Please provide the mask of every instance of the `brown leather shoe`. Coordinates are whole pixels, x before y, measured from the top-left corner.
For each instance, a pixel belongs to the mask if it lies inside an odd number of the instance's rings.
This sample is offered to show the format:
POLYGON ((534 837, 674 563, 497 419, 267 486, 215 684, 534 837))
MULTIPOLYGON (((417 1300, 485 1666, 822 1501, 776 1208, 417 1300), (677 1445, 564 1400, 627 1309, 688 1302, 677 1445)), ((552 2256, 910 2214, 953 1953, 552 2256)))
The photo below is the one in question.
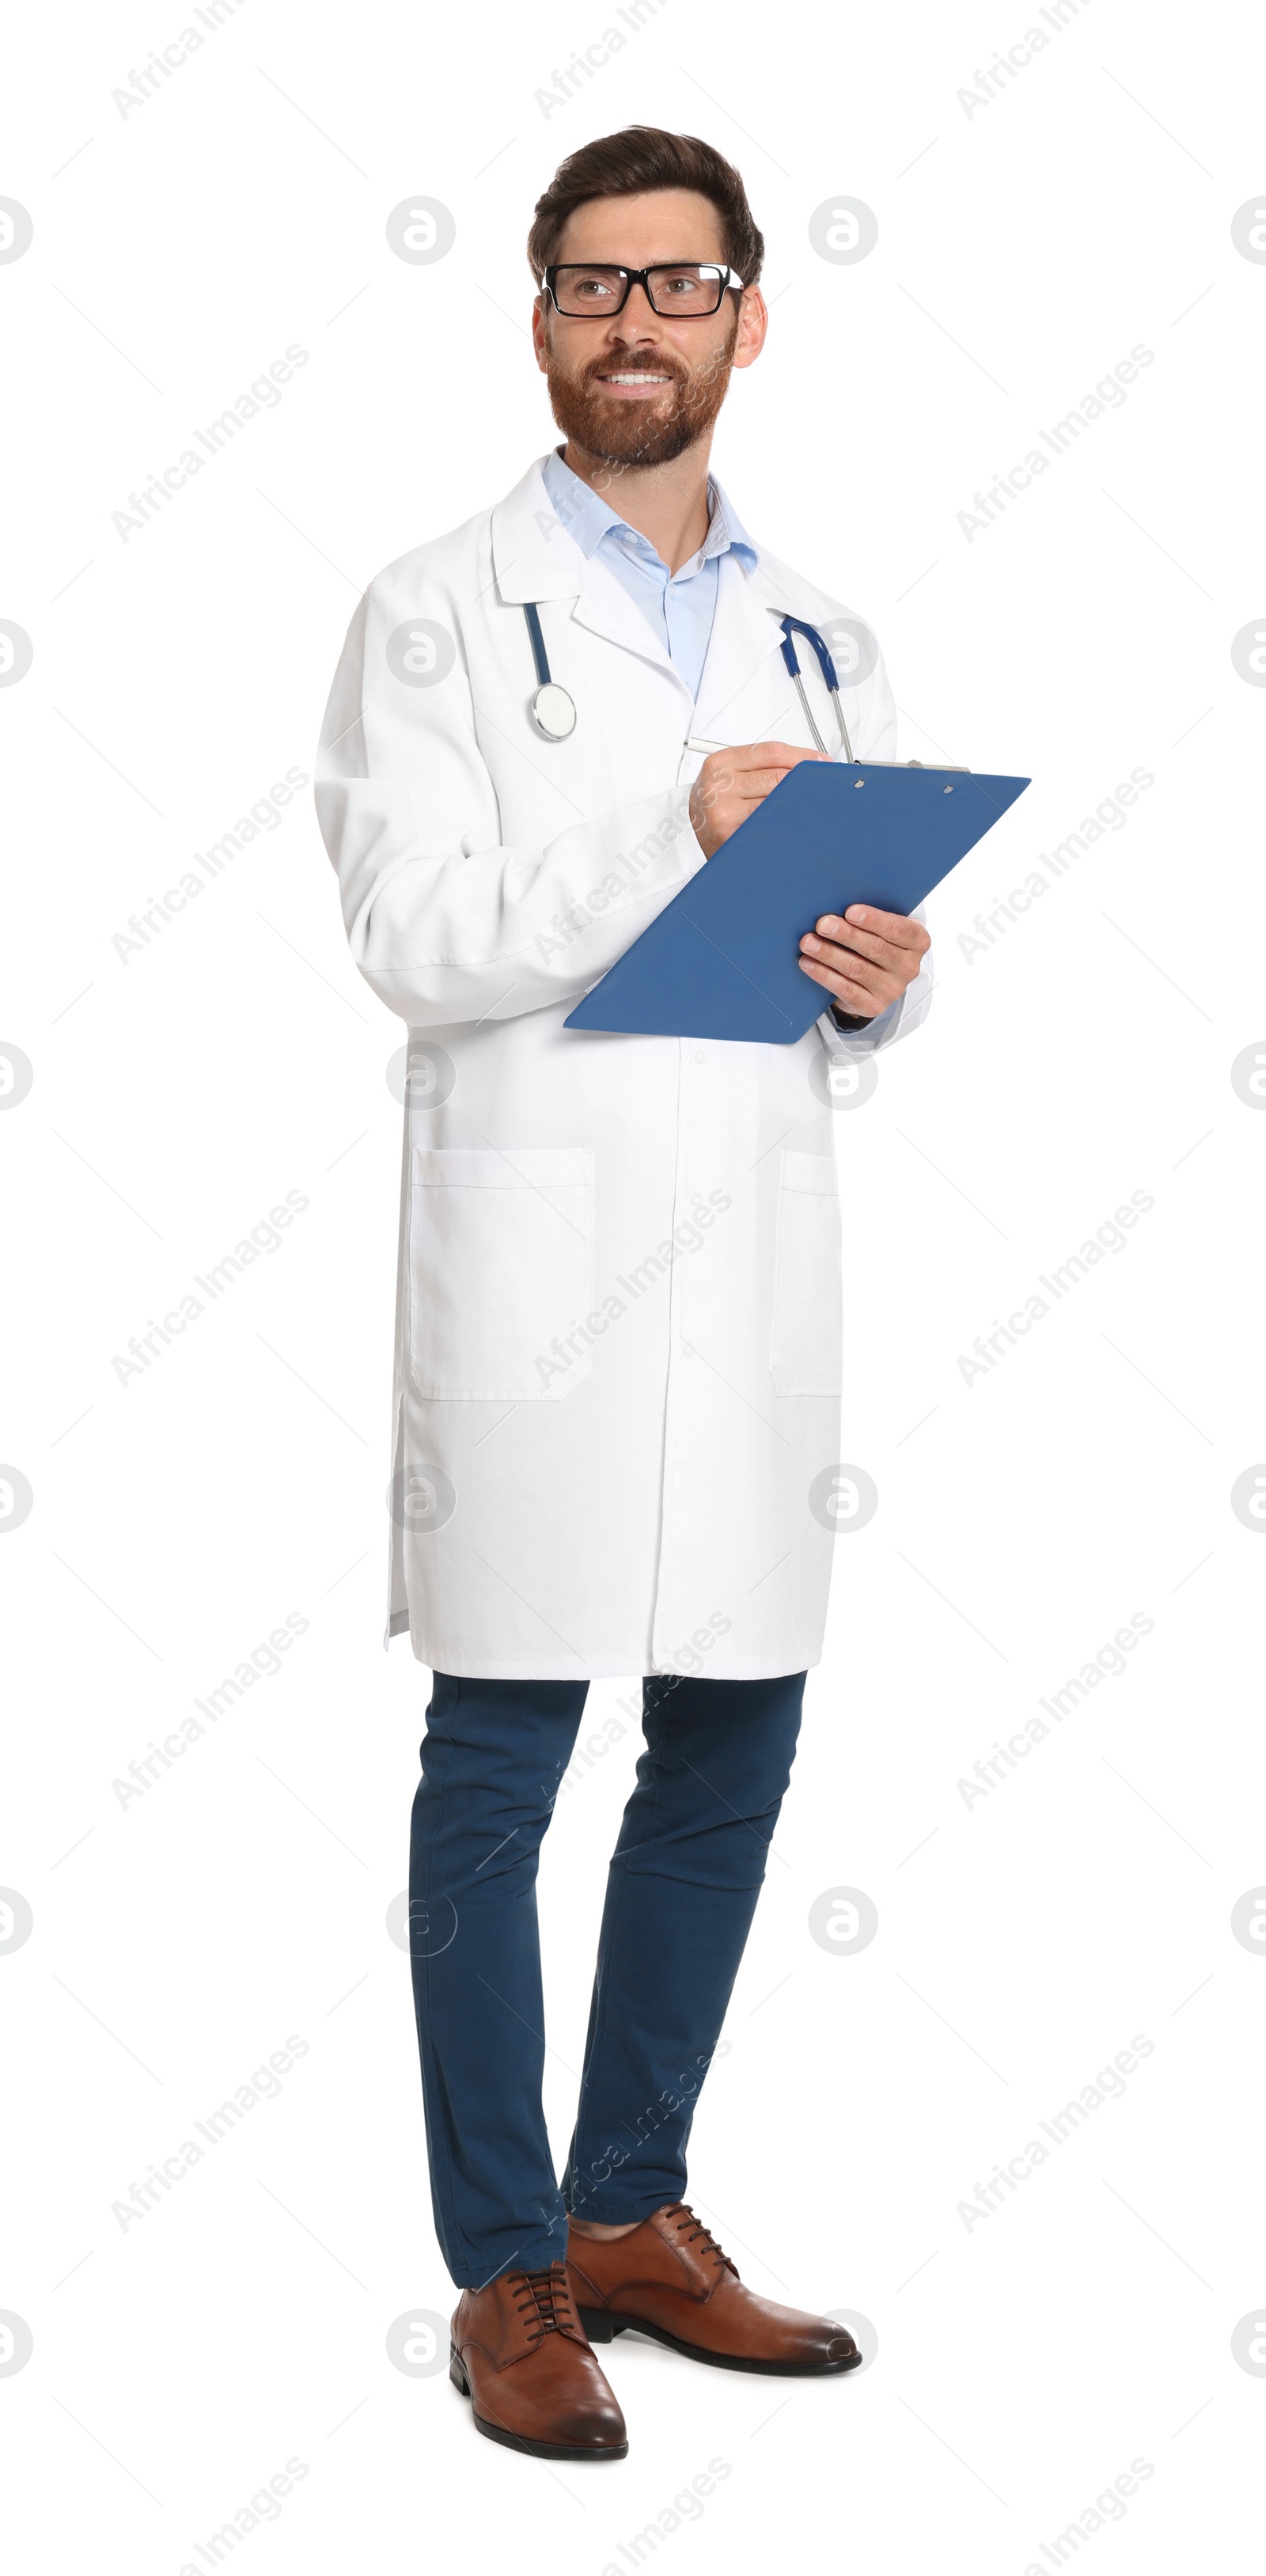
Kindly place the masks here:
POLYGON ((463 2395, 471 2396, 476 2429, 490 2439, 535 2457, 563 2460, 624 2458, 629 2447, 622 2411, 587 2341, 570 2296, 562 2261, 536 2272, 514 2271, 496 2278, 482 2290, 464 2290, 454 2315, 449 2378, 463 2395))
POLYGON ((834 2320, 785 2307, 756 2295, 741 2283, 736 2267, 685 2203, 664 2205, 633 2230, 615 2239, 596 2239, 568 2230, 568 2274, 580 2319, 593 2343, 603 2343, 631 2328, 701 2362, 732 2369, 779 2375, 834 2375, 858 2367, 862 2357, 850 2334, 834 2320))

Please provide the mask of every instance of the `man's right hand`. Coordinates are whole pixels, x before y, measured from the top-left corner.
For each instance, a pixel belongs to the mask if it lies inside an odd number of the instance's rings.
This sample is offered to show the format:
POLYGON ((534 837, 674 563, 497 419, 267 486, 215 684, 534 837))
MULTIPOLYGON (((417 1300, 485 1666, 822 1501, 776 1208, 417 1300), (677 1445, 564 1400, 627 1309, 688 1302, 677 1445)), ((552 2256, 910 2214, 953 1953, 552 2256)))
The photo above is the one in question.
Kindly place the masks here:
POLYGON ((689 822, 706 859, 710 859, 765 798, 794 765, 805 760, 821 760, 825 754, 777 741, 731 747, 708 755, 692 787, 689 802, 689 822))

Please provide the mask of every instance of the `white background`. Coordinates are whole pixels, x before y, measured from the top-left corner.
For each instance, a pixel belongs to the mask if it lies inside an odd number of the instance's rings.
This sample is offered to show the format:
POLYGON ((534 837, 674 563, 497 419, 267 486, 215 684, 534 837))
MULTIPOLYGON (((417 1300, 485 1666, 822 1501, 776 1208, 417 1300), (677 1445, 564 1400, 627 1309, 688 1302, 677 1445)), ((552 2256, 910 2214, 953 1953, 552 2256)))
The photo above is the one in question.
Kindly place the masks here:
MULTIPOLYGON (((1266 1123, 1231 1087, 1231 1062, 1262 1037, 1262 694, 1235 673, 1231 639, 1266 610, 1259 520, 1263 267, 1232 246, 1231 218, 1263 181, 1253 15, 1094 1, 972 116, 956 94, 1033 23, 1024 6, 766 13, 667 0, 582 91, 547 114, 535 93, 609 22, 603 1, 476 13, 249 1, 140 108, 123 118, 110 95, 190 18, 158 2, 11 26, 0 189, 31 209, 34 242, 0 277, 7 348, 5 616, 33 639, 30 673, 1 695, 11 872, 0 1031, 35 1067, 30 1096, 0 1120, 8 1214, 3 1455, 30 1479, 35 1506, 0 1548, 13 1661, 2 1879, 34 1909, 32 1937, 1 1960, 12 2179, 0 2301, 35 2337, 27 2367, 1 2381, 15 2565, 172 2576, 291 2457, 309 2474, 236 2552, 261 2572, 436 2565, 754 2567, 792 2546, 820 2563, 1017 2576, 1137 2457, 1154 2473, 1083 2549, 1121 2571, 1240 2561, 1266 2387, 1232 2358, 1231 2331, 1266 2294, 1261 2225, 1261 1961, 1231 1936, 1230 1909, 1265 1869, 1256 1623, 1266 1551, 1229 1507, 1232 1480, 1262 1457, 1260 1168, 1266 1123), (623 2466, 556 2471, 481 2443, 445 2374, 408 2378, 385 2354, 393 2320, 453 2304, 431 2229, 407 1959, 384 1925, 400 1889, 428 1677, 401 1643, 381 1654, 400 1110, 385 1071, 404 1034, 351 969, 308 793, 126 966, 111 939, 293 764, 306 772, 345 623, 375 568, 500 496, 555 436, 527 338, 530 208, 567 149, 634 120, 702 133, 739 162, 768 244, 769 345, 728 399, 714 461, 752 532, 875 623, 903 713, 902 753, 1032 773, 1032 789, 931 908, 939 982, 929 1025, 882 1060, 875 1098, 841 1120, 850 1305, 845 1448, 878 1482, 876 1518, 841 1544, 830 1626, 763 1900, 692 2144, 692 2193, 756 2288, 871 2318, 880 2355, 859 2380, 807 2385, 729 2376, 626 2339, 609 2357, 633 2443, 623 2466), (111 515, 293 342, 310 354, 282 397, 126 544, 111 515), (310 1623, 282 1666, 126 1808, 110 1785, 291 1611, 310 1623), (126 2232, 111 2207, 294 2032, 309 2051, 247 2123, 126 2232), (311 1202, 282 1241, 137 1379, 111 1361, 291 1189, 311 1202), (1140 342, 1154 363, 1040 480, 969 544, 956 515, 1140 342), (1139 765, 1156 783, 1042 902, 969 962, 959 935, 1139 765), (955 1785, 1137 1611, 1153 1632, 1015 1772, 969 1808, 955 1785), (1015 2196, 969 2230, 957 2207, 1139 2033, 1153 2054, 1015 2196), (1137 1190, 1156 1202, 1130 1236, 981 1379, 957 1360, 1137 1190), (872 1896, 880 1931, 858 1956, 825 1954, 807 1928, 813 1899, 843 1884, 872 1896), (385 219, 414 190, 453 209, 456 246, 432 267, 393 256, 385 219), (854 267, 817 256, 807 225, 835 191, 876 210, 878 247, 854 267), (619 2554, 714 2457, 730 2469, 696 2518, 619 2554)), ((562 2160, 607 1858, 632 1773, 633 1729, 562 1800, 542 1864, 551 2125, 562 2160)), ((595 1720, 636 1688, 594 1685, 595 1720)))

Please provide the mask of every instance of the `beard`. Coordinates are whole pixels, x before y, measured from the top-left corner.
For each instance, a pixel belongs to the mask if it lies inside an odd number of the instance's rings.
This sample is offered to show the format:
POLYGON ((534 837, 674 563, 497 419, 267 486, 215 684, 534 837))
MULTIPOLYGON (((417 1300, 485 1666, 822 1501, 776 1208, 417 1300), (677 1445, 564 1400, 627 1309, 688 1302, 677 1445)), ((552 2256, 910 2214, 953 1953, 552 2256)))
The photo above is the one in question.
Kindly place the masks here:
POLYGON ((608 353, 574 372, 562 367, 553 350, 547 350, 547 385, 555 421, 567 438, 588 455, 615 468, 655 467, 673 461, 712 428, 728 390, 738 329, 737 312, 727 342, 692 369, 673 350, 643 351, 620 357, 608 353), (599 379, 604 371, 616 369, 623 373, 667 374, 673 379, 656 397, 628 404, 607 392, 599 379))

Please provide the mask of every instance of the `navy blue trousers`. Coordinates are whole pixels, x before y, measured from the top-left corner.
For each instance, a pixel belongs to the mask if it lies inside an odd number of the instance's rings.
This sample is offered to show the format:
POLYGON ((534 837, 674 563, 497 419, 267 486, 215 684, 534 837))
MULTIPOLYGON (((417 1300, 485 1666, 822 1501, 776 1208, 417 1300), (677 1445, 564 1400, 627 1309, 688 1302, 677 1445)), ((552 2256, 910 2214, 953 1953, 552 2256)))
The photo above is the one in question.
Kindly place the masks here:
POLYGON ((805 1673, 748 1682, 657 1675, 643 1682, 643 1749, 610 1866, 575 2127, 563 2183, 557 2181, 541 2103, 545 2040, 536 1901, 538 1854, 579 1729, 588 1682, 466 1679, 435 1672, 411 1826, 410 1941, 434 2216, 444 2258, 457 2285, 479 2287, 507 2270, 541 2268, 565 2256, 567 2212, 609 2224, 639 2219, 685 2194, 685 2152, 695 2104, 716 2044, 757 1901, 799 1729, 805 1673))

